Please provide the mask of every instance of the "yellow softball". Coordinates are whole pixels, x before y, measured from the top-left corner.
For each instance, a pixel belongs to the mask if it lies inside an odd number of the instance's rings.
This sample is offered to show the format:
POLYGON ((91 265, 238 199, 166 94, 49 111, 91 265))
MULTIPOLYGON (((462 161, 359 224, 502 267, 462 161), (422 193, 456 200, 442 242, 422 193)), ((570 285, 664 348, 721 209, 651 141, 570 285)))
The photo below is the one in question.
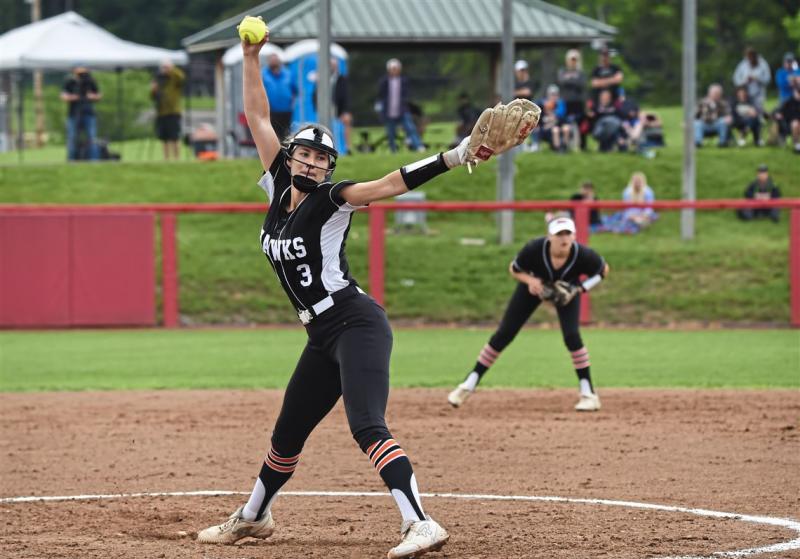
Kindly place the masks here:
POLYGON ((268 30, 267 26, 261 17, 246 16, 237 27, 239 35, 242 41, 246 41, 251 44, 255 44, 261 42, 264 38, 268 30))

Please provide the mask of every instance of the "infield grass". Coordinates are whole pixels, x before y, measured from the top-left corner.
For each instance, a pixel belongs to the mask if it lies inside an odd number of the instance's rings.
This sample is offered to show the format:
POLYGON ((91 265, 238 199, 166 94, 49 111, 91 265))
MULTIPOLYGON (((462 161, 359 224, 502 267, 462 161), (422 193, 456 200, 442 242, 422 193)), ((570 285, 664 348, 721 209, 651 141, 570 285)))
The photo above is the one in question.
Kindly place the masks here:
MULTIPOLYGON (((292 329, 85 330, 81 331, 0 332, 0 391, 183 388, 284 388, 305 342, 305 332, 299 327, 292 329)), ((600 387, 723 388, 800 388, 800 330, 730 330, 664 331, 587 329, 582 334, 590 351, 595 382, 600 387)), ((492 330, 482 328, 400 329, 396 329, 392 363, 393 386, 450 387, 463 379, 492 330)), ((524 329, 481 384, 490 387, 575 387, 575 374, 558 330, 524 329)))

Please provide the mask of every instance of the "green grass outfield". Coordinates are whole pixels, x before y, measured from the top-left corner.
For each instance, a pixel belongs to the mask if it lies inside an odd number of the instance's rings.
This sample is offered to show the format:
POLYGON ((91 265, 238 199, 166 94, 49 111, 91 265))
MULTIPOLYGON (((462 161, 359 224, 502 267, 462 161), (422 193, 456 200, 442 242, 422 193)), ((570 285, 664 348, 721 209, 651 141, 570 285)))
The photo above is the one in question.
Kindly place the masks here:
MULTIPOLYGON (((292 329, 92 330, 80 331, 0 332, 0 391, 180 388, 284 388, 305 342, 305 332, 299 327, 292 329)), ((598 387, 722 388, 800 388, 800 330, 731 330, 663 331, 587 329, 582 333, 591 355, 594 379, 598 387)), ((492 331, 478 328, 438 329, 397 329, 391 369, 393 386, 449 387, 462 380, 492 331)), ((575 387, 575 375, 558 330, 525 329, 504 353, 482 386, 497 387, 575 387)))

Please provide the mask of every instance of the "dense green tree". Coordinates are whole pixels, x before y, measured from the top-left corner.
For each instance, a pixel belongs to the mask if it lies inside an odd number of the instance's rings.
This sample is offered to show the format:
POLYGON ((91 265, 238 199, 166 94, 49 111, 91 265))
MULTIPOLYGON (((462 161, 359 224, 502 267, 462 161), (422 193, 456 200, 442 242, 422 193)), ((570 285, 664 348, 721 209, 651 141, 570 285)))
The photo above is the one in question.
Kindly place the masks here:
MULTIPOLYGON (((677 103, 680 99, 682 32, 682 0, 549 0, 554 4, 616 26, 619 32, 612 45, 620 52, 616 60, 625 70, 625 86, 631 94, 649 103, 677 103)), ((752 45, 765 57, 774 71, 780 63, 784 51, 800 51, 800 0, 698 0, 698 88, 701 93, 709 82, 717 81, 729 87, 733 71, 747 45, 752 45)), ((182 38, 257 4, 255 0, 172 0, 168 2, 153 2, 149 0, 42 0, 43 18, 54 15, 69 7, 124 39, 170 48, 179 48, 182 38)), ((398 51, 354 48, 352 70, 355 112, 368 119, 374 97, 374 82, 383 72, 385 59, 395 54, 404 59, 410 75, 417 77, 417 91, 426 101, 428 112, 437 115, 449 114, 458 91, 465 90, 479 102, 485 102, 493 95, 486 52, 467 51, 423 52, 418 50, 398 51)), ((0 0, 0 33, 29 22, 30 6, 23 0, 0 0)), ((584 49, 585 69, 593 68, 597 56, 588 49, 584 49)), ((541 60, 541 50, 528 49, 520 54, 535 62, 541 60)), ((559 65, 565 49, 558 49, 556 55, 559 65)), ((540 76, 541 81, 552 80, 552 76, 540 76)))

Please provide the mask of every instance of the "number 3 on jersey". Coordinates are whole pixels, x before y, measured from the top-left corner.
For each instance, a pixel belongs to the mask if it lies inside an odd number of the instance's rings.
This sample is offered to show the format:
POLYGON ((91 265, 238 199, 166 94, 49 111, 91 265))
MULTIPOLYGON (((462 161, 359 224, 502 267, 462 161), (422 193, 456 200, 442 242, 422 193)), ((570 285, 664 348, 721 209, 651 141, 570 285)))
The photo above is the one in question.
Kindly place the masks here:
POLYGON ((297 267, 297 271, 303 275, 300 281, 300 285, 306 287, 312 284, 312 277, 310 267, 308 264, 302 264, 297 267))

